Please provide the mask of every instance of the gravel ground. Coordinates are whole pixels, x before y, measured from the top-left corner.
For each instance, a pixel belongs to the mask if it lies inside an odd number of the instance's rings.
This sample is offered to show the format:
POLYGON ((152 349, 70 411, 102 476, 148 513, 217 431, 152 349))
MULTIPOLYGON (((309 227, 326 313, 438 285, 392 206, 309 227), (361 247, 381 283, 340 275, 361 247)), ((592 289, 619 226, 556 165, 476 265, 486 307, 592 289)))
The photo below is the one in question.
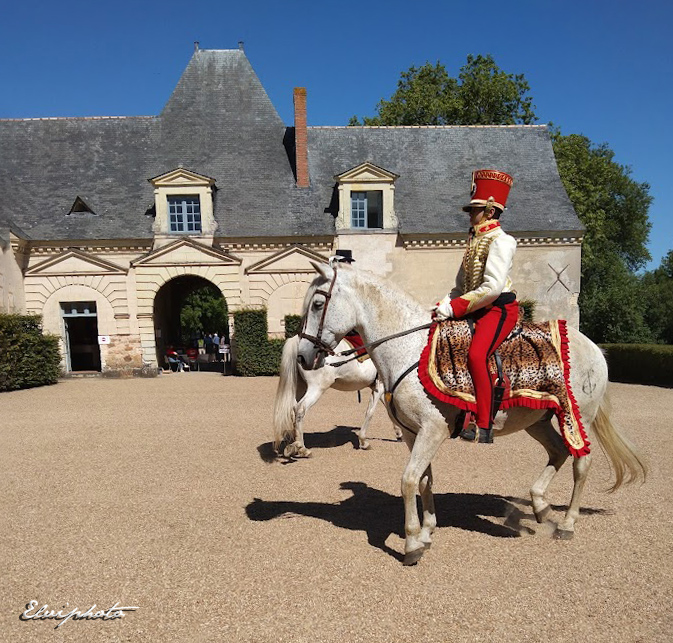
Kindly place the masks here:
MULTIPOLYGON (((673 497, 673 389, 611 384, 615 420, 639 445, 652 466, 647 484, 605 494, 610 472, 598 444, 574 541, 552 540, 553 524, 534 523, 527 490, 547 460, 541 447, 524 434, 502 439, 492 446, 452 442, 443 446, 434 463, 438 524, 433 546, 416 567, 402 567, 403 508, 398 487, 408 450, 395 440, 383 407, 378 409, 371 428, 372 450, 358 451, 354 434, 366 411, 353 394, 330 391, 307 416, 307 445, 314 450, 312 459, 286 463, 268 460, 275 378, 226 378, 212 373, 168 374, 153 380, 70 379, 52 387, 0 394, 0 498, 0 641, 113 641, 388 642, 525 641, 670 642, 673 630, 672 531, 670 513, 673 497), (55 630, 56 621, 19 619, 31 598, 56 610, 138 606, 122 619, 68 621, 55 630)), ((554 521, 569 500, 572 472, 567 464, 550 488, 554 521)))

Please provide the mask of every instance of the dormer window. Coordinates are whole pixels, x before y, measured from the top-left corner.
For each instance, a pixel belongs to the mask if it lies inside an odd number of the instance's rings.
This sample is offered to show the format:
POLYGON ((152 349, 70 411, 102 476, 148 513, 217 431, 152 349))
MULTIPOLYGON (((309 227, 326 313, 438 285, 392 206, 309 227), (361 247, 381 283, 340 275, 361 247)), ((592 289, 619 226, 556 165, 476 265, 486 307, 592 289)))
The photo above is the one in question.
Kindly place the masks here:
POLYGON ((148 180, 154 186, 155 208, 155 219, 153 227, 155 241, 159 241, 160 245, 169 241, 176 235, 186 235, 198 237, 203 240, 214 236, 217 226, 214 216, 214 202, 215 180, 183 168, 179 168, 148 180))
POLYGON ((395 230, 398 224, 394 209, 394 183, 398 175, 368 162, 366 162, 334 177, 338 183, 339 203, 339 209, 336 221, 337 230, 369 231, 374 230, 395 230))
POLYGON ((201 213, 199 195, 193 196, 172 196, 168 197, 168 207, 170 232, 180 234, 201 233, 201 213))
POLYGON ((383 229, 383 194, 381 190, 373 191, 359 192, 351 191, 351 227, 358 229, 383 229))

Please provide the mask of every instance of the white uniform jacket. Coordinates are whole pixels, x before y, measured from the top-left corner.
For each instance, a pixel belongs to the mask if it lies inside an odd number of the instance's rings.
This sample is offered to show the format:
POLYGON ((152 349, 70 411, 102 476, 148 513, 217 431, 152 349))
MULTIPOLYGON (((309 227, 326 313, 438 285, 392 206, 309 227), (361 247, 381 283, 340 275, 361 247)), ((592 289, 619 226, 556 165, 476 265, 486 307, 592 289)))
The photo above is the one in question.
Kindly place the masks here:
POLYGON ((439 316, 447 318, 460 318, 470 313, 490 305, 503 293, 512 291, 512 284, 510 274, 516 247, 516 240, 501 229, 499 221, 487 220, 475 226, 474 231, 470 236, 467 249, 457 276, 455 288, 441 301, 436 310, 439 316))

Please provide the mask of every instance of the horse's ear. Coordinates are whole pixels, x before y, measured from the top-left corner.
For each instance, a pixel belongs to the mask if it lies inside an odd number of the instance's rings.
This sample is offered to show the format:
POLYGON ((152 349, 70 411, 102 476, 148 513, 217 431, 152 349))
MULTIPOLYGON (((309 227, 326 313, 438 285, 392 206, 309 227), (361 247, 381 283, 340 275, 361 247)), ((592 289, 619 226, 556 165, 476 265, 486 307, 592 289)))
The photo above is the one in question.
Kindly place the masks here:
POLYGON ((333 269, 330 265, 323 263, 319 263, 313 260, 309 260, 311 264, 314 268, 322 277, 328 281, 331 281, 333 274, 333 269))

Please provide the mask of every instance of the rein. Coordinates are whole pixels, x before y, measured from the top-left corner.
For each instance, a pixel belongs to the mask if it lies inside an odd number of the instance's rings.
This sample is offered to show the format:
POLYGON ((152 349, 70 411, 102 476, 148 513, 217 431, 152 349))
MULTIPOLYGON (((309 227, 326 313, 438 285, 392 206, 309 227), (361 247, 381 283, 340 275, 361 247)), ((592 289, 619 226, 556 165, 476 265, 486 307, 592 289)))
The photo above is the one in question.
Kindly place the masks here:
MULTIPOLYGON (((389 335, 358 347, 336 353, 322 338, 327 309, 331 299, 337 275, 337 265, 336 262, 333 266, 333 276, 328 290, 316 290, 313 296, 318 294, 326 298, 316 335, 310 335, 304 332, 306 328, 308 316, 308 310, 304 317, 301 329, 298 335, 300 339, 306 339, 312 343, 317 350, 331 356, 352 356, 344 360, 329 364, 334 367, 339 367, 358 358, 357 352, 364 349, 368 352, 372 349, 388 341, 430 328, 434 321, 389 335)), ((418 366, 419 362, 417 361, 404 371, 396 380, 390 391, 386 392, 386 400, 394 420, 407 431, 414 432, 399 421, 393 400, 393 394, 400 383, 418 366)))
MULTIPOLYGON (((393 334, 355 348, 335 353, 333 352, 330 354, 341 357, 351 355, 364 349, 368 351, 390 340, 400 337, 422 330, 430 328, 433 322, 430 322, 425 324, 393 334)), ((329 364, 334 367, 339 367, 355 359, 359 356, 355 355, 348 359, 329 364)))
POLYGON ((333 264, 333 276, 328 290, 316 290, 313 296, 319 294, 325 297, 325 302, 316 335, 310 335, 304 332, 307 322, 307 315, 305 315, 303 321, 301 329, 298 335, 300 339, 306 339, 312 343, 319 351, 331 356, 345 357, 351 355, 348 359, 329 364, 334 367, 338 367, 356 359, 358 356, 353 354, 364 349, 368 352, 372 349, 390 340, 400 337, 422 330, 430 328, 433 322, 431 322, 384 337, 359 347, 335 353, 332 347, 323 340, 322 336, 327 310, 332 296, 332 292, 337 278, 337 264, 333 264))

